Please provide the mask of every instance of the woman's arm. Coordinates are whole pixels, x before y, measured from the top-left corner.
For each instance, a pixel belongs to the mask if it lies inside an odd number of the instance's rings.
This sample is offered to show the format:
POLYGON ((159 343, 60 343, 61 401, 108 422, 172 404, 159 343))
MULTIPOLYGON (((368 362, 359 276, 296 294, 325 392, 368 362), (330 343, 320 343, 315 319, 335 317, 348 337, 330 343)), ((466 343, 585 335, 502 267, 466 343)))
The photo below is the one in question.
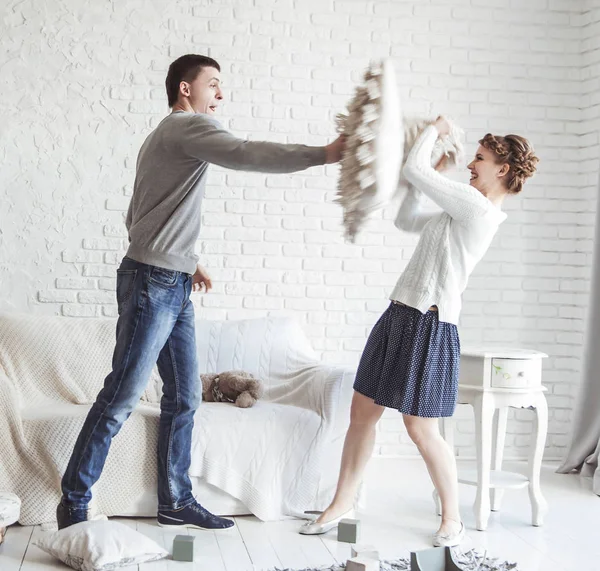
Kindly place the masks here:
POLYGON ((424 195, 411 184, 409 187, 399 209, 394 223, 397 228, 403 231, 413 233, 420 233, 424 227, 437 213, 429 212, 424 212, 424 195))
POLYGON ((431 165, 431 159, 433 148, 438 136, 438 129, 432 125, 424 130, 415 143, 407 159, 403 172, 406 179, 430 198, 453 218, 459 220, 470 220, 484 216, 494 208, 493 204, 472 186, 453 181, 439 174, 431 165))

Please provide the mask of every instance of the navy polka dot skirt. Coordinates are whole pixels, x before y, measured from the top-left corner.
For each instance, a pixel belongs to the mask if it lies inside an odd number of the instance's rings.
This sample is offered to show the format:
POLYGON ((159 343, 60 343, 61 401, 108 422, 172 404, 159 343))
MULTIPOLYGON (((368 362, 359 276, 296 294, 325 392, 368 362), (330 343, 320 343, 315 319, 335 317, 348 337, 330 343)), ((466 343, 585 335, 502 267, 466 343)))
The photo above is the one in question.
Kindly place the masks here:
POLYGON ((361 358, 354 386, 356 391, 374 400, 376 404, 395 409, 404 414, 422 417, 445 417, 452 416, 456 407, 460 356, 460 342, 456 325, 438 321, 438 311, 428 311, 425 315, 415 308, 391 303, 375 325, 371 332, 361 358))

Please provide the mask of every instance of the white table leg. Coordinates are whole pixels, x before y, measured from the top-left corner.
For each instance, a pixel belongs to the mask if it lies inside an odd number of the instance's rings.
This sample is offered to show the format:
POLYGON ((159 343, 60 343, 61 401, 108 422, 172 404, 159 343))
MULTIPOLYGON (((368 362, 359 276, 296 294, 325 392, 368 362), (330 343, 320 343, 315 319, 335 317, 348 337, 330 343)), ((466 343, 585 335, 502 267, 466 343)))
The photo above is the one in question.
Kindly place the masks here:
MULTIPOLYGON (((492 462, 492 470, 501 470, 505 443, 506 430, 508 413, 508 407, 497 408, 495 415, 494 426, 493 457, 492 462)), ((501 502, 504 490, 496 488, 491 489, 491 511, 500 511, 501 502)))
POLYGON ((532 443, 529 461, 529 494, 532 510, 532 525, 537 526, 543 525, 544 516, 548 510, 548 506, 546 501, 542 494, 540 484, 540 476, 542 460, 546 441, 548 421, 548 413, 547 402, 544 394, 540 392, 536 397, 535 402, 536 415, 534 429, 534 442, 532 443))
POLYGON ((482 392, 475 400, 473 404, 474 408, 475 418, 477 453, 477 468, 478 478, 477 493, 474 508, 477 530, 486 530, 490 512, 490 475, 492 432, 492 428, 495 405, 494 397, 491 393, 482 392))

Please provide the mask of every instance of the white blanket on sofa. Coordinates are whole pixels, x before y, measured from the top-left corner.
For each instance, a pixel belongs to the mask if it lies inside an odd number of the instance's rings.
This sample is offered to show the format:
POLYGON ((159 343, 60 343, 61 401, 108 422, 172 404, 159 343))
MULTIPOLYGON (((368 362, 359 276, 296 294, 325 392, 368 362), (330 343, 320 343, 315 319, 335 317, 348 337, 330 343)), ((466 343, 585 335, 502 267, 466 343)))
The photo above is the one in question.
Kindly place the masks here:
MULTIPOLYGON (((224 403, 204 403, 196 414, 190 475, 200 477, 241 501, 259 518, 266 520, 301 514, 305 509, 314 509, 319 490, 325 485, 322 479, 323 464, 339 454, 345 430, 353 374, 347 370, 320 365, 300 327, 289 319, 269 318, 235 322, 197 322, 198 353, 203 373, 235 369, 248 370, 266 383, 265 398, 246 411, 224 403)), ((113 320, 0 315, 0 490, 16 493, 23 501, 20 522, 28 526, 54 520, 54 511, 60 496, 60 481, 84 418, 110 369, 115 327, 113 320)), ((159 416, 160 380, 154 373, 141 403, 114 439, 104 471, 94 490, 94 509, 107 515, 140 515, 139 508, 143 495, 156 489, 156 448, 159 416)))

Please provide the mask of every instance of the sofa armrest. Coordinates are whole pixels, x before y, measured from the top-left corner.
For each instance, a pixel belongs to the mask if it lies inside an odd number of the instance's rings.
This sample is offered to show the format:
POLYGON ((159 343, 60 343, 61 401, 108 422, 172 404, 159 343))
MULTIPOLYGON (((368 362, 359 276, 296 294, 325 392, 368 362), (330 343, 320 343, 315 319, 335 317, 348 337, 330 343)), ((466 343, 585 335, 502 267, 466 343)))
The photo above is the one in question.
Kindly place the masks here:
POLYGON ((334 433, 342 431, 346 432, 349 421, 349 414, 353 391, 355 371, 346 368, 320 364, 316 364, 290 372, 285 379, 279 379, 277 384, 267 389, 264 399, 272 402, 305 408, 319 414, 334 433))
MULTIPOLYGON (((320 432, 322 436, 317 454, 318 465, 313 466, 314 486, 311 487, 311 495, 304 500, 305 509, 324 509, 330 502, 335 491, 341 458, 346 435, 350 422, 350 411, 354 390, 355 371, 347 368, 318 364, 293 373, 294 380, 291 379, 283 385, 279 385, 269 391, 269 396, 271 401, 310 409, 321 417, 320 432), (294 385, 297 391, 290 391, 290 386, 300 379, 304 379, 303 383, 294 385)), ((302 517, 301 512, 295 515, 302 517)))

